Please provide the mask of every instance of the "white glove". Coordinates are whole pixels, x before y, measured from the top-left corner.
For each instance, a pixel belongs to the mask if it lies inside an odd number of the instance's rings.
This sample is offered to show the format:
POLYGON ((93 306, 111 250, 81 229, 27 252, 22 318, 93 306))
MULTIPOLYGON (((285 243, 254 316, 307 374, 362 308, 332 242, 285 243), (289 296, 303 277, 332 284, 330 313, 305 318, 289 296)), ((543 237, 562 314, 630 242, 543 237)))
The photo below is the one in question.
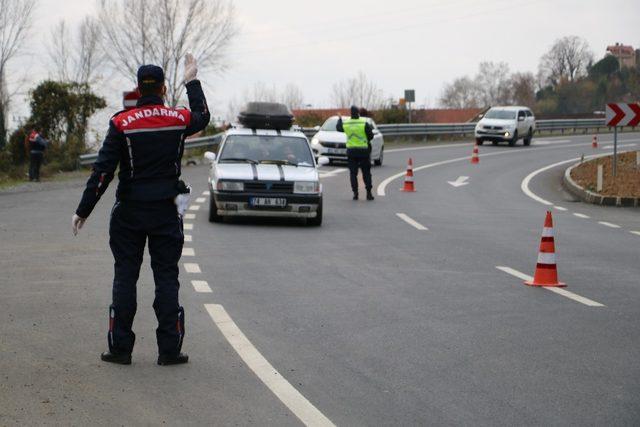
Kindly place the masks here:
POLYGON ((75 237, 76 234, 77 236, 78 231, 82 228, 86 220, 86 218, 82 218, 80 217, 76 214, 74 214, 72 218, 72 231, 75 237))
POLYGON ((197 61, 190 52, 185 55, 185 61, 184 79, 183 81, 185 85, 190 82, 196 78, 198 69, 197 68, 197 61))
MULTIPOLYGON (((189 205, 191 196, 191 192, 187 193, 182 193, 177 195, 174 201, 177 207, 178 214, 182 217, 185 213, 189 205)), ((192 191, 190 187, 186 187, 190 190, 188 191, 192 191)))

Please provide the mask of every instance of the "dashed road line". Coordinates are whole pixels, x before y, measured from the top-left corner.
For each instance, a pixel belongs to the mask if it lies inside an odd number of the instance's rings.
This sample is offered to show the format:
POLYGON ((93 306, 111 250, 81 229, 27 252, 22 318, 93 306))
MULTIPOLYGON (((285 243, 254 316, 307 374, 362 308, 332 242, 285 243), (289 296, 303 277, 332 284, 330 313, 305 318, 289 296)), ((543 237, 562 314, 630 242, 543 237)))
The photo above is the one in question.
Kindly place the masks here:
POLYGON ((192 235, 186 234, 184 236, 184 242, 192 242, 192 235))
POLYGON ((193 211, 199 211, 201 207, 200 205, 191 205, 188 209, 188 210, 193 211))
POLYGON ((403 213, 396 213, 397 216, 404 221, 418 230, 423 231, 428 231, 428 228, 419 223, 411 218, 407 215, 403 213))
POLYGON ((196 198, 196 203, 201 203, 205 202, 206 198, 205 200, 205 197, 200 197, 196 198))
MULTIPOLYGON (((605 305, 587 298, 586 298, 562 288, 556 287, 541 287, 544 289, 565 297, 585 305, 592 307, 605 307, 605 305)), ((532 281, 533 277, 512 268, 504 266, 496 266, 497 269, 525 281, 532 281)))
POLYGON ((604 221, 598 221, 598 223, 604 226, 616 229, 622 228, 619 225, 604 221))
POLYGON ((182 256, 195 256, 195 252, 193 248, 183 248, 182 251, 182 256))
POLYGON ((196 215, 192 213, 186 213, 183 218, 187 220, 195 219, 196 217, 196 215))
POLYGON ((640 236, 640 231, 630 231, 631 234, 632 232, 632 234, 640 236))
POLYGON ((205 304, 205 308, 218 328, 241 358, 254 373, 295 416, 299 418, 302 423, 309 426, 334 426, 334 424, 311 403, 280 374, 246 337, 226 311, 222 305, 214 304, 205 304))
POLYGON ((195 291, 199 293, 212 293, 212 291, 207 281, 199 280, 191 280, 191 283, 195 291))
POLYGON ((589 219, 590 217, 587 215, 580 213, 575 213, 574 211, 573 215, 579 218, 585 219, 589 219))
POLYGON ((568 209, 563 207, 558 206, 554 206, 554 209, 561 211, 568 211, 568 209))
POLYGON ((193 228, 193 224, 189 223, 184 223, 183 226, 184 230, 192 230, 193 228))
POLYGON ((207 196, 211 194, 210 193, 209 190, 205 190, 207 191, 203 191, 202 194, 203 196, 207 196))
POLYGON ((198 264, 196 263, 183 263, 184 267, 187 272, 188 273, 192 273, 197 274, 201 273, 201 270, 198 264))

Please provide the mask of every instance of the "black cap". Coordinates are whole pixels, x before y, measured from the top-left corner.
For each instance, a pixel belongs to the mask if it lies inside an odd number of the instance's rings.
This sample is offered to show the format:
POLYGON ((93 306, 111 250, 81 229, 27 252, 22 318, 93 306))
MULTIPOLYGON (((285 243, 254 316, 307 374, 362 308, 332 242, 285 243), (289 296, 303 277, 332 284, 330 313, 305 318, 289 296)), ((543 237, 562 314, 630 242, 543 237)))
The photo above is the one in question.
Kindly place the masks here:
POLYGON ((165 79, 164 72, 162 68, 156 65, 141 65, 138 70, 137 75, 138 87, 164 84, 165 79))
POLYGON ((358 107, 354 105, 355 106, 351 106, 350 110, 352 118, 360 115, 360 111, 358 107))

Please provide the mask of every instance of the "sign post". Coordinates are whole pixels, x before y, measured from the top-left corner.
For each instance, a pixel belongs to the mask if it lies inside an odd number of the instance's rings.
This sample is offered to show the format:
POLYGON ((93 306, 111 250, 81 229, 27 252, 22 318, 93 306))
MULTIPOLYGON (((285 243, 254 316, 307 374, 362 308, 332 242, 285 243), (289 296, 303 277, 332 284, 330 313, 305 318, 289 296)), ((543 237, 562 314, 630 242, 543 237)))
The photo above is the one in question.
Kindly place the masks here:
POLYGON ((415 90, 405 90, 404 94, 405 93, 404 97, 405 101, 408 105, 408 119, 409 123, 412 123, 411 112, 411 106, 415 101, 415 90))
POLYGON ((630 126, 634 127, 640 124, 640 104, 618 103, 608 103, 605 110, 606 116, 606 125, 610 127, 614 127, 614 143, 613 166, 612 173, 615 178, 617 171, 617 150, 618 146, 617 135, 618 126, 630 126))

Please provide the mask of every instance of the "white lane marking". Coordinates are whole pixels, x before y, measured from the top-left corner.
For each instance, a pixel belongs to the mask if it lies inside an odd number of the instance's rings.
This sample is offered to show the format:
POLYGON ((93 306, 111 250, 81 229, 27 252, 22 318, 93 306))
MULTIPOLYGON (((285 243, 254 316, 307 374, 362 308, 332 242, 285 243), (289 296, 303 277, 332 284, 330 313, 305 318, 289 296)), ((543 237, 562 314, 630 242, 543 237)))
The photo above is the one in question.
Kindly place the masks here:
POLYGON ((561 211, 568 211, 568 209, 563 207, 558 206, 554 206, 555 209, 561 211))
POLYGON ((590 217, 587 215, 580 213, 573 213, 573 215, 579 218, 585 219, 589 219, 590 217))
POLYGON ((196 292, 203 293, 212 293, 212 291, 207 281, 197 280, 192 280, 191 283, 194 288, 196 292))
POLYGON ((197 274, 201 273, 201 270, 198 264, 196 263, 183 263, 184 267, 188 274, 189 273, 193 273, 197 274))
MULTIPOLYGON (((412 170, 415 172, 452 163, 464 161, 470 161, 471 155, 447 160, 416 167, 412 170)), ((405 176, 406 171, 403 171, 387 178, 380 183, 377 188, 377 192, 378 196, 386 196, 386 188, 390 182, 405 176)), ((528 153, 528 150, 512 150, 506 149, 498 152, 488 153, 483 153, 480 157, 486 157, 510 154, 521 154, 528 153)), ((568 148, 584 146, 591 143, 582 143, 570 144, 559 147, 542 147, 538 150, 549 150, 561 148, 568 148)), ((550 202, 548 205, 552 205, 550 202)))
POLYGON ((411 218, 407 215, 403 213, 396 213, 397 216, 404 221, 415 228, 422 231, 428 231, 428 228, 422 225, 416 221, 411 218))
POLYGON ((203 196, 207 196, 211 194, 210 193, 209 190, 205 190, 207 191, 203 191, 202 194, 203 196))
MULTIPOLYGON (((635 144, 618 144, 618 149, 621 148, 632 147, 637 145, 635 144)), ((613 150, 614 146, 612 145, 608 145, 601 147, 605 150, 613 150)))
POLYGON ((632 232, 632 234, 640 236, 640 231, 630 231, 631 234, 632 232))
POLYGON ((458 187, 468 185, 469 183, 468 181, 469 177, 467 176, 460 176, 454 181, 447 181, 448 183, 454 187, 458 187))
MULTIPOLYGON (((581 296, 562 288, 554 287, 541 287, 544 289, 550 291, 588 306, 595 307, 604 307, 606 306, 600 303, 581 296)), ((530 281, 534 278, 517 270, 504 266, 496 266, 496 268, 506 273, 525 281, 530 281)))
POLYGON ((193 228, 193 224, 189 223, 184 223, 183 226, 185 230, 192 230, 193 228))
POLYGON ((392 153, 409 151, 420 150, 426 150, 442 148, 460 147, 464 147, 473 146, 475 143, 459 143, 457 144, 448 144, 429 146, 417 147, 413 148, 409 147, 405 148, 390 149, 386 149, 384 153, 392 153))
POLYGON ((191 220, 196 218, 196 215, 192 213, 186 213, 183 218, 189 220, 191 220))
POLYGON ((184 237, 184 241, 187 242, 192 242, 192 235, 185 234, 184 237))
POLYGON ((205 200, 205 197, 198 197, 200 198, 196 198, 196 203, 201 203, 205 202, 206 198, 205 200))
POLYGON ((206 309, 214 322, 229 343, 247 365, 255 374, 292 413, 304 424, 308 426, 334 426, 334 424, 310 402, 281 375, 246 337, 226 311, 222 305, 214 304, 205 304, 206 309))
POLYGON ((325 178, 334 176, 338 174, 343 173, 348 171, 348 169, 344 168, 340 168, 342 169, 336 169, 328 171, 320 171, 319 176, 321 178, 325 178))
POLYGON ((200 210, 200 205, 192 205, 187 209, 191 211, 196 211, 200 210))
POLYGON ((534 140, 532 144, 535 145, 547 145, 563 143, 571 142, 573 140, 566 139, 562 139, 560 140, 534 140))
POLYGON ((598 223, 604 226, 617 229, 622 227, 619 226, 619 225, 603 221, 598 221, 598 223))
POLYGON ((183 248, 182 251, 182 256, 195 256, 195 252, 193 248, 183 248))

